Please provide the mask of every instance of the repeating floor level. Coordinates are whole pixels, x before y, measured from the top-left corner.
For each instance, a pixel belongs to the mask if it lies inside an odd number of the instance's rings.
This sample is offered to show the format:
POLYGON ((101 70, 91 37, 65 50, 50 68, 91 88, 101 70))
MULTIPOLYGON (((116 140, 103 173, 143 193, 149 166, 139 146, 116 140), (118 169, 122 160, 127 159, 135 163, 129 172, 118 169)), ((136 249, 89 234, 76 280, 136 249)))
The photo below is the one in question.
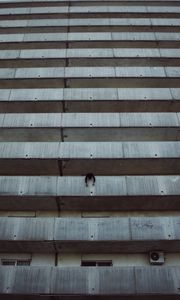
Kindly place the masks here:
POLYGON ((180 0, 0 0, 0 300, 119 300, 179 300, 180 296, 180 76, 180 0))

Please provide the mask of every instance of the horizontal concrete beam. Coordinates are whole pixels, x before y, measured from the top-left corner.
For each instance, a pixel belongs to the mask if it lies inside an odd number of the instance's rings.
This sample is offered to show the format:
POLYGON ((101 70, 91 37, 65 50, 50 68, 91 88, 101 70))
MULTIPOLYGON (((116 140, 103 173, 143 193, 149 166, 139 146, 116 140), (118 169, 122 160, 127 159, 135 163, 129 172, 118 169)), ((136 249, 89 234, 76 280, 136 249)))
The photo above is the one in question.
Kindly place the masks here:
POLYGON ((179 58, 180 54, 178 49, 151 49, 143 48, 145 49, 140 48, 126 49, 115 49, 117 48, 111 49, 110 48, 104 49, 99 48, 93 49, 47 49, 25 50, 0 50, 0 59, 2 60, 37 59, 57 59, 76 58, 80 59, 105 58, 114 58, 112 59, 119 58, 179 58))
POLYGON ((77 143, 33 143, 13 143, 0 143, 0 175, 85 175, 90 172, 96 175, 160 175, 180 174, 180 142, 130 142, 119 143, 115 142, 107 143, 82 143, 75 142, 77 143))
POLYGON ((77 89, 70 88, 60 89, 62 88, 49 89, 45 88, 39 89, 35 89, 1 89, 0 97, 0 101, 47 101, 51 101, 51 102, 59 100, 70 101, 90 101, 92 100, 96 101, 130 100, 154 100, 165 101, 172 100, 180 100, 180 88, 125 88, 75 88, 77 89))
POLYGON ((167 299, 178 299, 179 295, 179 284, 180 272, 179 267, 164 267, 158 266, 150 267, 102 267, 98 268, 78 267, 33 267, 13 267, 1 266, 0 269, 1 279, 0 289, 2 296, 9 294, 20 297, 22 295, 26 295, 26 297, 31 294, 35 297, 39 295, 43 299, 43 295, 49 300, 48 295, 51 295, 51 299, 53 299, 53 295, 57 297, 59 294, 62 299, 72 299, 75 295, 77 300, 90 296, 93 300, 100 296, 104 299, 124 299, 125 296, 128 299, 138 299, 135 297, 144 297, 141 299, 156 299, 160 300, 167 299), (8 278, 8 291, 7 288, 7 283, 6 278, 8 278))
MULTIPOLYGON (((118 88, 120 89, 112 88, 71 88, 67 88, 63 89, 59 88, 49 89, 45 88, 39 89, 30 89, 0 89, 0 105, 1 111, 6 113, 25 112, 31 113, 35 111, 37 112, 62 112, 65 107, 65 111, 74 112, 129 112, 136 112, 147 111, 157 112, 180 111, 180 89, 176 88, 118 88), (64 102, 64 108, 62 107, 64 102)), ((19 118, 17 114, 15 119, 19 118)))
POLYGON ((170 6, 172 7, 160 6, 162 7, 154 6, 101 6, 69 6, 71 7, 64 6, 58 7, 60 6, 54 7, 48 6, 50 7, 40 7, 12 8, 1 8, 0 11, 0 15, 9 15, 30 14, 45 14, 50 13, 48 14, 63 13, 162 13, 180 13, 180 7, 176 7, 170 6))
POLYGON ((85 197, 92 196, 96 197, 121 196, 162 196, 179 195, 180 191, 179 187, 180 177, 178 176, 123 176, 117 177, 113 176, 109 177, 107 176, 97 177, 95 186, 91 187, 86 187, 84 176, 79 177, 67 176, 69 177, 48 176, 16 176, 0 176, 0 193, 1 197, 6 196, 52 196, 72 196, 85 197))
POLYGON ((180 41, 179 33, 169 32, 111 32, 73 32, 67 33, 57 32, 55 33, 28 33, 22 34, 24 33, 18 34, 0 34, 0 43, 10 43, 41 42, 53 42, 58 41, 62 42, 85 41, 170 41, 180 41))
POLYGON ((102 114, 96 113, 43 113, 39 114, 35 113, 33 114, 29 113, 25 114, 0 114, 0 128, 42 128, 57 128, 61 127, 66 128, 96 128, 100 127, 105 128, 136 127, 140 128, 142 127, 146 128, 159 127, 180 127, 180 113, 147 113, 103 113, 102 114))
POLYGON ((27 29, 27 28, 36 27, 62 27, 67 26, 71 27, 84 26, 140 26, 171 26, 169 27, 176 26, 180 26, 180 20, 177 18, 167 18, 169 19, 163 18, 139 18, 141 19, 133 18, 119 18, 121 19, 113 18, 89 18, 83 19, 77 18, 79 19, 44 19, 22 20, 10 20, 6 21, 4 20, 0 20, 0 27, 2 28, 6 28, 23 27, 27 29))
POLYGON ((113 143, 103 142, 99 143, 95 142, 86 143, 78 142, 70 143, 66 142, 62 143, 32 143, 28 142, 24 143, 6 143, 2 142, 4 143, 0 143, 0 159, 16 159, 20 158, 25 159, 58 159, 62 160, 77 159, 111 159, 146 158, 180 158, 180 142, 111 142, 113 143))
POLYGON ((126 253, 124 252, 132 253, 145 252, 159 250, 167 252, 176 252, 180 251, 180 217, 156 217, 106 218, 50 218, 14 218, 0 217, 0 245, 2 253, 11 252, 40 252, 42 253, 47 252, 90 253, 126 253))
POLYGON ((1 186, 0 191, 0 209, 8 211, 32 211, 37 210, 48 211, 52 210, 71 211, 131 211, 142 211, 147 210, 151 211, 158 210, 162 211, 171 210, 180 210, 180 206, 179 197, 180 193, 179 188, 179 176, 144 176, 112 177, 96 177, 96 184, 95 188, 85 188, 85 176, 81 177, 50 177, 17 177, 0 177, 1 186))
POLYGON ((125 67, 127 68, 121 67, 69 67, 65 68, 61 67, 53 68, 49 68, 43 67, 45 68, 0 68, 0 79, 18 79, 51 78, 55 78, 53 79, 62 78, 94 78, 143 78, 141 77, 150 78, 180 78, 180 67, 125 67))
MULTIPOLYGON (((48 114, 44 113, 38 114, 25 113, 21 114, 9 114, 0 114, 0 140, 13 142, 28 141, 54 142, 59 141, 83 141, 102 141, 138 141, 175 141, 180 140, 179 127, 180 123, 179 114, 175 113, 101 113, 101 115, 98 113, 53 113, 48 114)), ((101 100, 99 105, 103 105, 101 100)), ((84 102, 84 106, 87 106, 86 102, 84 102)), ((21 105, 21 100, 18 105, 21 105)), ((130 99, 130 105, 132 102, 130 99)), ((13 103, 10 100, 9 103, 13 103)), ((44 103, 41 100, 40 103, 44 103)), ((92 102, 90 101, 90 107, 92 102)))

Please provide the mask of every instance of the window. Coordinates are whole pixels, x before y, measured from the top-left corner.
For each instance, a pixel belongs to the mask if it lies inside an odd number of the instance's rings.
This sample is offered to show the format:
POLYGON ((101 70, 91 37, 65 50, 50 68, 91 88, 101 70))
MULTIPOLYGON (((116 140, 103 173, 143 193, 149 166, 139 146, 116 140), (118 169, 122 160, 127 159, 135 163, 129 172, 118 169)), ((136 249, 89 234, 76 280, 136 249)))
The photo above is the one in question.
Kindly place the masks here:
POLYGON ((1 265, 8 266, 29 266, 31 262, 31 260, 27 260, 11 259, 1 259, 1 265))
POLYGON ((16 262, 15 260, 7 260, 3 259, 2 261, 1 259, 1 264, 7 266, 14 266, 16 262))
POLYGON ((81 266, 91 267, 96 266, 102 267, 107 266, 113 266, 113 264, 111 260, 110 261, 108 260, 109 261, 103 260, 99 260, 95 261, 91 260, 84 260, 82 261, 81 262, 81 266))
POLYGON ((17 260, 17 261, 16 265, 19 266, 29 266, 31 261, 29 260, 17 260))

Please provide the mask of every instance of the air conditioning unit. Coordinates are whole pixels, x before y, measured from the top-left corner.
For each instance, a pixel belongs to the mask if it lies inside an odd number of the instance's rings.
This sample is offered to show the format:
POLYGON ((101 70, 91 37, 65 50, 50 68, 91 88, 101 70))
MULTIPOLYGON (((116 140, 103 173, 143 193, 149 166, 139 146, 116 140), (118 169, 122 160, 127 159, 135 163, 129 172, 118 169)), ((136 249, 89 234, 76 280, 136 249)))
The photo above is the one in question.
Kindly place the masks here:
POLYGON ((165 263, 165 259, 164 254, 162 251, 151 251, 149 255, 150 264, 153 265, 161 265, 165 263))

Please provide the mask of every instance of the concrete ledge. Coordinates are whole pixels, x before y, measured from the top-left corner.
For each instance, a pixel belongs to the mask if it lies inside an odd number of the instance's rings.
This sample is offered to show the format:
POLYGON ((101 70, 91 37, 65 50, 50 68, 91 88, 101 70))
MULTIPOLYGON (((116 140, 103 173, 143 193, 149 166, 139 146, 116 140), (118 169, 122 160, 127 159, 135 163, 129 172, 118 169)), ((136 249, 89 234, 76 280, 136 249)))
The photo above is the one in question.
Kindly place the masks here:
MULTIPOLYGON (((0 98, 0 105, 1 111, 6 113, 25 112, 31 113, 35 111, 40 113, 44 112, 63 112, 63 106, 66 112, 127 112, 160 112, 167 112, 180 111, 180 89, 176 88, 169 89, 167 88, 113 88, 74 88, 76 89, 70 88, 62 89, 58 88, 54 89, 53 88, 49 89, 46 88, 42 89, 30 89, 11 89, 11 94, 9 89, 1 89, 0 98)), ((13 117, 18 120, 22 116, 18 114, 13 117)))
POLYGON ((96 186, 87 188, 85 184, 85 176, 67 176, 69 177, 47 176, 0 176, 0 191, 1 197, 10 196, 45 196, 71 196, 75 197, 92 196, 96 197, 130 196, 166 196, 179 195, 180 191, 179 184, 180 180, 179 176, 114 176, 96 176, 96 186))
MULTIPOLYGON (((45 19, 23 20, 14 20, 4 21, 0 20, 0 27, 5 29, 6 28, 10 28, 13 32, 13 28, 25 28, 27 33, 28 28, 52 27, 64 27, 69 26, 70 30, 77 27, 83 26, 87 27, 91 27, 97 26, 97 29, 103 26, 106 26, 108 31, 108 26, 129 26, 129 30, 133 26, 140 26, 141 28, 147 26, 165 26, 168 33, 167 26, 172 27, 176 26, 180 26, 180 22, 179 19, 171 18, 172 19, 160 18, 151 18, 153 19, 145 18, 138 19, 136 18, 132 18, 129 20, 126 18, 119 18, 121 19, 115 18, 91 18, 83 19, 79 18, 77 19, 45 19)), ((111 5, 111 1, 107 1, 105 5, 111 5)), ((64 2, 58 2, 59 5, 64 2)), ((97 1, 93 3, 95 5, 97 1)), ((3 3, 1 1, 0 5, 3 3)), ((31 6, 32 4, 34 2, 31 2, 31 6)), ((156 30, 158 31, 158 27, 156 30)), ((172 29, 176 30, 175 28, 172 29)))
MULTIPOLYGON (((30 33, 4 34, 0 34, 0 43, 13 43, 36 42, 54 42, 63 41, 67 42, 80 41, 107 41, 122 41, 173 41, 180 41, 178 32, 111 32, 74 32, 66 33, 58 32, 54 33, 52 32, 50 33, 30 33)), ((83 13, 81 11, 81 18, 83 13)), ((27 16, 30 17, 29 13, 27 16)), ((0 15, 0 20, 2 17, 0 15)), ((107 15, 110 17, 112 16, 107 15)), ((174 8, 177 9, 177 7, 174 8)), ((87 16, 88 19, 88 13, 87 16)), ((37 19, 37 14, 36 17, 37 19)), ((84 17, 85 19, 85 14, 84 17)))
POLYGON ((97 49, 48 49, 24 50, 0 50, 0 60, 8 60, 9 64, 11 60, 22 59, 55 59, 76 58, 81 59, 88 58, 86 59, 99 58, 111 58, 115 59, 120 58, 171 58, 180 58, 180 54, 178 49, 153 49, 143 48, 145 49, 140 48, 128 49, 105 48, 101 49, 97 48, 97 49))
POLYGON ((44 78, 70 78, 68 79, 79 78, 122 78, 126 77, 135 78, 143 77, 148 78, 176 78, 180 77, 180 67, 137 67, 125 67, 127 68, 121 67, 71 67, 63 68, 65 67, 49 68, 0 68, 0 79, 23 79, 44 78))
POLYGON ((180 142, 130 142, 92 143, 82 143, 78 142, 74 143, 41 143, 19 143, 0 143, 0 174, 5 175, 85 175, 90 172, 96 175, 157 175, 180 174, 180 142))
POLYGON ((88 128, 119 128, 148 128, 159 128, 168 127, 166 128, 179 127, 180 125, 180 113, 145 113, 147 112, 139 113, 90 113, 46 113, 8 114, 0 114, 0 125, 1 129, 6 128, 60 128, 60 127, 67 128, 77 128, 81 129, 88 128))
POLYGON ((46 210, 83 211, 123 211, 138 210, 142 211, 147 210, 151 211, 156 210, 164 211, 169 210, 180 210, 180 204, 179 197, 180 193, 179 184, 180 179, 179 176, 122 176, 120 177, 96 176, 96 186, 93 188, 87 188, 85 185, 85 177, 71 176, 66 177, 44 176, 0 176, 0 208, 7 211, 18 210, 30 211, 37 210, 46 210))
POLYGON ((180 8, 171 6, 172 7, 161 6, 160 8, 157 6, 154 7, 150 6, 116 6, 110 5, 112 6, 76 6, 78 7, 71 6, 70 5, 69 10, 67 6, 55 7, 35 7, 10 8, 12 9, 6 8, 1 8, 0 13, 0 15, 9 15, 14 14, 12 15, 27 14, 45 14, 50 13, 48 14, 61 13, 94 13, 162 13, 180 13, 180 8))
MULTIPOLYGON (((80 141, 78 142, 90 141, 94 142, 98 141, 102 142, 117 141, 176 141, 180 140, 179 128, 180 124, 179 113, 146 113, 111 113, 91 113, 86 113, 36 113, 0 114, 0 141, 23 142, 23 141, 32 142, 54 142, 58 141, 73 142, 80 141)), ((86 101, 82 101, 82 105, 81 108, 86 107, 86 101)), ((46 106, 46 109, 52 109, 52 106, 46 106)), ((90 100, 90 107, 94 101, 90 100)), ((114 101, 112 99, 109 103, 109 105, 114 101)), ((100 101, 99 105, 101 106, 103 101, 100 101)), ((77 105, 74 101, 74 105, 71 109, 77 105)), ((8 103, 17 103, 15 102, 9 101, 8 103)), ((42 108, 43 102, 38 101, 40 102, 42 108)), ((19 102, 20 106, 23 102, 19 102)), ((139 106, 135 108, 139 110, 139 106)), ((132 103, 131 99, 129 104, 132 103)))
POLYGON ((98 296, 103 296, 103 300, 105 295, 105 299, 115 299, 120 296, 120 300, 125 298, 129 299, 133 299, 136 293, 135 300, 138 295, 140 298, 146 295, 147 299, 172 299, 167 297, 179 296, 179 287, 178 283, 180 275, 180 271, 178 267, 111 267, 107 268, 103 267, 99 268, 71 267, 73 268, 49 267, 4 267, 0 266, 0 271, 2 279, 0 287, 2 296, 8 292, 7 294, 26 295, 34 294, 34 298, 37 294, 39 295, 48 297, 48 294, 56 296, 60 295, 70 297, 76 296, 81 297, 91 296, 93 299, 98 296), (9 278, 8 291, 5 278, 9 278))
POLYGON ((0 242, 1 252, 25 252, 44 253, 48 252, 77 253, 136 253, 160 250, 167 252, 180 252, 180 236, 179 232, 180 217, 133 217, 129 218, 125 217, 115 218, 43 218, 14 218, 0 217, 0 242))
POLYGON ((60 143, 27 143, 15 143, 8 142, 10 143, 0 143, 0 159, 53 159, 66 160, 83 159, 92 160, 109 159, 111 160, 141 158, 147 159, 154 158, 169 158, 167 159, 175 158, 179 158, 180 154, 180 142, 114 142, 110 143, 106 142, 96 143, 98 142, 86 143, 77 142, 73 143, 60 143))
POLYGON ((62 177, 40 176, 42 177, 33 176, 25 177, 5 176, 0 178, 0 208, 3 210, 31 210, 49 210, 78 211, 116 211, 120 210, 125 211, 131 211, 158 210, 162 211, 171 210, 180 210, 179 192, 179 176, 133 176, 121 177, 107 176, 103 177, 96 176, 96 184, 95 188, 87 188, 85 184, 85 176, 79 177, 62 177))

